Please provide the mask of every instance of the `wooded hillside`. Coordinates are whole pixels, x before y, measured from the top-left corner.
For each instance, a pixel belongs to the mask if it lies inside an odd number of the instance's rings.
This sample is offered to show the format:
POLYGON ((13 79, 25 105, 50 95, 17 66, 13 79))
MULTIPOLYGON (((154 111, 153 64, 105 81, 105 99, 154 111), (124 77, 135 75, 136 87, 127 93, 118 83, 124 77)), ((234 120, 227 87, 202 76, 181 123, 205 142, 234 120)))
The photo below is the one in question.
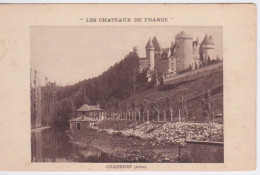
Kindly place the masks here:
POLYGON ((97 77, 84 80, 73 85, 63 87, 59 87, 57 92, 58 106, 57 114, 60 121, 65 121, 69 119, 75 110, 84 104, 93 105, 99 104, 103 109, 111 109, 116 110, 119 106, 121 101, 136 93, 136 91, 142 87, 142 84, 146 82, 146 76, 145 72, 141 73, 138 72, 139 66, 138 57, 136 53, 131 52, 122 60, 114 65, 97 77))

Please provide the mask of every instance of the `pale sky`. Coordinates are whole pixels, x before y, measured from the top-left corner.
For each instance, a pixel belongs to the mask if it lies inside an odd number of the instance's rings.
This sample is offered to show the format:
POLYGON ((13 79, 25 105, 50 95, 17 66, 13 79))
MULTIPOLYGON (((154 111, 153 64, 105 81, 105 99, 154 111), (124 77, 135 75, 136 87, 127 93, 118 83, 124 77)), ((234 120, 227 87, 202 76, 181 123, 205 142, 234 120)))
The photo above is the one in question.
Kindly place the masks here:
POLYGON ((156 36, 163 49, 171 46, 171 41, 174 41, 177 33, 184 31, 192 35, 194 40, 199 36, 200 43, 204 38, 205 34, 212 35, 215 45, 215 49, 214 53, 222 59, 223 46, 222 27, 178 27, 174 26, 170 27, 91 27, 44 27, 31 27, 31 69, 37 69, 43 80, 47 76, 49 80, 54 81, 59 85, 64 85, 73 84, 88 78, 94 77, 99 75, 110 67, 124 58, 133 48, 133 46, 138 46, 140 57, 145 57, 145 47, 147 42, 150 37, 156 36))

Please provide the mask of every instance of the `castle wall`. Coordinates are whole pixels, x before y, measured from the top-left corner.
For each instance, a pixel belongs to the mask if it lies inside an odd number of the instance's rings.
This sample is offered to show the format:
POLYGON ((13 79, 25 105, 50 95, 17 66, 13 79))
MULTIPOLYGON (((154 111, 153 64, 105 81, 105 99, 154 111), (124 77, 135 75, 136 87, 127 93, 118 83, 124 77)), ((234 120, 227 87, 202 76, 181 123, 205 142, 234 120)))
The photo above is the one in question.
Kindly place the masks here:
POLYGON ((165 74, 168 70, 169 65, 168 60, 162 60, 161 59, 159 68, 158 72, 162 74, 165 74))
POLYGON ((196 60, 200 60, 199 47, 197 46, 195 47, 193 47, 193 59, 196 60))
POLYGON ((172 57, 169 58, 168 61, 169 59, 168 64, 168 69, 170 69, 175 72, 176 72, 176 65, 177 67, 176 62, 176 58, 172 56, 172 57))
POLYGON ((160 61, 161 57, 160 52, 158 54, 158 51, 155 51, 154 60, 155 58, 155 68, 158 72, 160 69, 160 61))
POLYGON ((213 50, 215 49, 208 47, 207 47, 203 49, 203 51, 204 55, 203 53, 204 60, 207 60, 210 56, 211 61, 213 59, 215 59, 213 54, 213 50))
POLYGON ((218 63, 216 64, 215 64, 205 67, 193 70, 194 71, 187 72, 179 75, 173 76, 168 76, 164 77, 164 81, 163 79, 164 85, 172 85, 187 81, 189 81, 203 77, 219 71, 223 71, 223 63, 218 63))

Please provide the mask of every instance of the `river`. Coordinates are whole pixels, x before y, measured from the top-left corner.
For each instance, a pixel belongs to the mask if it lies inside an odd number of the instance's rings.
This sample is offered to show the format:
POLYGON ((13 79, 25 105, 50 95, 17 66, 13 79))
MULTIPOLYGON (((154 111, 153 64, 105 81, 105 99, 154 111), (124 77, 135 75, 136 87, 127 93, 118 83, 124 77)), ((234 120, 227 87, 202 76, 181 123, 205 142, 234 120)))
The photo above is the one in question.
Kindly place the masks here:
MULTIPOLYGON (((95 147, 88 146, 91 144, 80 145, 70 142, 70 138, 66 133, 66 129, 56 128, 48 128, 44 129, 38 129, 31 132, 31 161, 34 162, 133 162, 129 159, 122 159, 122 155, 114 156, 111 154, 106 153, 96 148, 101 148, 109 142, 110 146, 106 146, 111 150, 116 149, 128 149, 125 145, 136 142, 136 140, 132 141, 134 139, 125 137, 113 136, 108 135, 104 138, 102 134, 97 134, 94 136, 89 136, 88 141, 89 142, 94 139, 96 141, 91 143, 96 143, 95 147), (120 146, 120 141, 121 143, 124 147, 120 146), (117 158, 121 156, 121 160, 117 158)), ((224 150, 223 145, 201 144, 187 144, 187 146, 182 149, 182 154, 186 155, 187 159, 187 164, 188 162, 199 163, 224 163, 224 150)), ((168 148, 164 146, 152 149, 157 152, 159 151, 163 154, 164 151, 167 154, 172 156, 172 161, 177 155, 178 148, 174 147, 168 148)), ((132 154, 137 157, 136 153, 132 154)), ((148 157, 145 153, 143 156, 148 157)), ((135 149, 138 150, 139 146, 135 149)), ((132 148, 131 144, 129 147, 132 148)))
POLYGON ((31 132, 31 161, 34 162, 121 162, 118 159, 95 148, 87 146, 79 146, 70 142, 70 138, 65 134, 65 129, 59 128, 48 128, 43 130, 39 130, 31 132))

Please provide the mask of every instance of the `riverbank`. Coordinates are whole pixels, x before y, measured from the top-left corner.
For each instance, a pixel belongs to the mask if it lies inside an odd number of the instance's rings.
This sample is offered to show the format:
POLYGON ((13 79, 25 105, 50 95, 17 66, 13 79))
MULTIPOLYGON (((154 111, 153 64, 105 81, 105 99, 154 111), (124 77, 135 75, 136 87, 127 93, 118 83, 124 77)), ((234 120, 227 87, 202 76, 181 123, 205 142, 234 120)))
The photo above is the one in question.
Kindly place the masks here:
POLYGON ((125 121, 114 119, 108 119, 98 122, 96 126, 90 127, 98 132, 105 132, 109 134, 116 135, 121 135, 129 137, 134 137, 142 139, 153 139, 159 142, 166 142, 174 144, 179 143, 184 144, 186 140, 191 141, 204 141, 223 142, 223 124, 213 123, 215 122, 205 123, 200 123, 178 122, 173 123, 165 122, 151 122, 129 121, 125 120, 125 121))
POLYGON ((151 139, 147 139, 145 140, 132 137, 127 137, 120 135, 113 135, 106 133, 97 132, 91 129, 86 133, 74 133, 70 132, 71 140, 73 143, 83 147, 87 147, 89 146, 94 147, 108 154, 112 155, 122 162, 174 162, 176 157, 178 154, 178 147, 168 143, 157 143, 151 139))
POLYGON ((51 128, 51 126, 40 126, 42 127, 31 128, 31 132, 35 132, 44 130, 45 129, 51 128))
MULTIPOLYGON (((180 151, 183 158, 181 162, 193 162, 194 156, 191 159, 190 155, 194 155, 189 149, 186 140, 193 141, 201 141, 206 142, 208 141, 223 142, 223 125, 215 123, 156 123, 135 121, 113 121, 117 119, 109 119, 98 122, 97 124, 86 131, 82 132, 78 131, 68 132, 73 143, 83 146, 90 146, 95 147, 104 152, 117 157, 123 162, 176 162, 178 156, 180 151)), ((217 146, 213 145, 209 146, 203 144, 198 146, 198 150, 203 152, 206 147, 214 147, 215 152, 206 156, 211 157, 219 153, 223 154, 223 146, 217 146)), ((223 158, 216 160, 213 158, 208 159, 202 157, 196 161, 199 162, 205 162, 201 159, 207 159, 207 162, 221 162, 223 158)))

